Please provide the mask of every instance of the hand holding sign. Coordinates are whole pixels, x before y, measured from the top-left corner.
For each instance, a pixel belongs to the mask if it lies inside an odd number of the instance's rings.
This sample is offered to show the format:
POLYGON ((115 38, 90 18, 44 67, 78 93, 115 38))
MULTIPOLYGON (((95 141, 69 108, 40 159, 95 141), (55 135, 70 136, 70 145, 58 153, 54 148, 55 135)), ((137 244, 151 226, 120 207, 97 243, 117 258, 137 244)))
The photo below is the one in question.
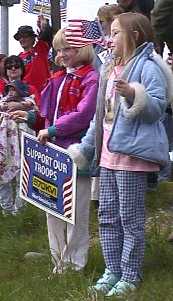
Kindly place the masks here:
POLYGON ((49 135, 48 129, 42 129, 44 130, 40 130, 38 136, 37 135, 38 141, 42 144, 44 144, 48 141, 49 135))
MULTIPOLYGON (((21 158, 21 170, 20 193, 21 198, 22 198, 45 211, 72 224, 75 224, 75 209, 76 187, 76 175, 77 169, 71 157, 67 151, 51 143, 41 144, 39 143, 37 138, 26 133, 22 133, 22 140, 21 147, 22 145, 21 158)), ((41 139, 45 139, 44 132, 42 133, 41 139)))

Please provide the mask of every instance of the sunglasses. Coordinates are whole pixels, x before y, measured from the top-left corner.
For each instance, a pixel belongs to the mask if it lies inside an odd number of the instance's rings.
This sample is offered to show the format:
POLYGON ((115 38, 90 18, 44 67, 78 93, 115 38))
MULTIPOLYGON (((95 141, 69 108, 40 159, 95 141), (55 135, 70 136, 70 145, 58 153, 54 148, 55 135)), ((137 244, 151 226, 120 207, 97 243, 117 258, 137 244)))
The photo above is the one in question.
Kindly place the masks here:
POLYGON ((14 69, 18 69, 22 67, 20 65, 16 63, 17 64, 10 64, 6 66, 6 69, 10 70, 14 68, 14 69))

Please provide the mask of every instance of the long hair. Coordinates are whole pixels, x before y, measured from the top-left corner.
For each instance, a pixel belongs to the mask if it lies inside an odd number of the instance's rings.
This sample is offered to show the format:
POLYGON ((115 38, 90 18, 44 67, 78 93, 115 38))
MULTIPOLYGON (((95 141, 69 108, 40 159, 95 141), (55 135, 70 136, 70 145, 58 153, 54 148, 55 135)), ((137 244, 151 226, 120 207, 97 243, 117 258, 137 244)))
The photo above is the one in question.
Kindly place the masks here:
POLYGON ((126 58, 131 56, 135 50, 135 49, 141 45, 145 42, 152 42, 153 40, 153 33, 152 28, 150 22, 147 17, 139 13, 135 13, 129 12, 128 13, 124 13, 119 15, 115 17, 115 20, 119 20, 118 21, 123 32, 123 38, 124 44, 122 61, 124 61, 126 58))
POLYGON ((126 58, 130 58, 133 54, 136 48, 143 44, 145 42, 152 42, 153 40, 153 33, 152 28, 149 21, 147 17, 139 13, 135 13, 130 12, 126 13, 123 13, 115 17, 115 18, 112 24, 114 23, 117 19, 123 32, 123 38, 124 44, 123 53, 121 58, 114 58, 112 57, 111 61, 106 67, 105 75, 107 79, 110 75, 115 66, 120 64, 124 64, 126 60, 126 58))

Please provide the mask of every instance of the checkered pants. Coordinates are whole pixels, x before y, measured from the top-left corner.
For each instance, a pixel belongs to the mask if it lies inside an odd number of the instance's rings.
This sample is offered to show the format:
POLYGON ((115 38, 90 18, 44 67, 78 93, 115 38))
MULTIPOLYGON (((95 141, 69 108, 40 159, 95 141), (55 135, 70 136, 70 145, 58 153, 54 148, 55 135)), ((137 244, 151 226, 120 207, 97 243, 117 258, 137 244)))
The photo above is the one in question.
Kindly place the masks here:
POLYGON ((116 273, 118 277, 122 280, 135 283, 139 281, 141 267, 144 255, 144 238, 145 216, 144 198, 146 187, 146 183, 147 173, 143 172, 120 171, 110 170, 101 167, 100 182, 99 216, 100 238, 104 258, 106 266, 111 272, 116 273))

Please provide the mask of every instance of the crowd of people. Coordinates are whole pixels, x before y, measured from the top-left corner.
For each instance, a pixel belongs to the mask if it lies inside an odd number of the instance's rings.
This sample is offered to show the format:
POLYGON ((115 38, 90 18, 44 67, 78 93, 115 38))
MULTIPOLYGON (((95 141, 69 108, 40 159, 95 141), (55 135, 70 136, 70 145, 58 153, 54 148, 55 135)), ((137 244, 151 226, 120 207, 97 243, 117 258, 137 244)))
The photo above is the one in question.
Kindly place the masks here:
POLYGON ((89 293, 94 294, 102 293, 108 297, 124 295, 138 287, 142 278, 142 265, 144 256, 145 208, 145 193, 152 175, 160 175, 164 171, 169 178, 169 152, 172 148, 172 135, 170 131, 172 123, 173 77, 171 68, 173 64, 173 38, 171 29, 173 25, 173 0, 147 0, 143 1, 133 0, 119 0, 117 4, 106 4, 98 9, 97 16, 106 42, 104 46, 92 44, 78 47, 71 44, 66 35, 68 28, 60 29, 53 38, 49 23, 43 16, 39 16, 37 22, 39 33, 35 34, 31 26, 21 25, 14 36, 24 50, 18 55, 0 55, 0 204, 4 214, 19 214, 25 203, 19 198, 20 146, 20 131, 23 130, 37 136, 38 141, 44 144, 49 141, 68 150, 78 167, 76 205, 76 225, 68 224, 47 212, 47 222, 49 245, 54 267, 53 274, 63 273, 69 268, 79 272, 87 265, 89 243, 89 211, 91 194, 91 178, 94 174, 99 181, 92 182, 99 191, 99 206, 98 213, 100 242, 105 265, 105 270, 95 284, 89 287, 89 293), (50 70, 48 54, 52 45, 56 53, 57 72, 50 70), (163 51, 166 44, 170 52, 167 62, 162 59, 163 51), (108 48, 103 58, 100 53, 105 52, 106 44, 108 48))

